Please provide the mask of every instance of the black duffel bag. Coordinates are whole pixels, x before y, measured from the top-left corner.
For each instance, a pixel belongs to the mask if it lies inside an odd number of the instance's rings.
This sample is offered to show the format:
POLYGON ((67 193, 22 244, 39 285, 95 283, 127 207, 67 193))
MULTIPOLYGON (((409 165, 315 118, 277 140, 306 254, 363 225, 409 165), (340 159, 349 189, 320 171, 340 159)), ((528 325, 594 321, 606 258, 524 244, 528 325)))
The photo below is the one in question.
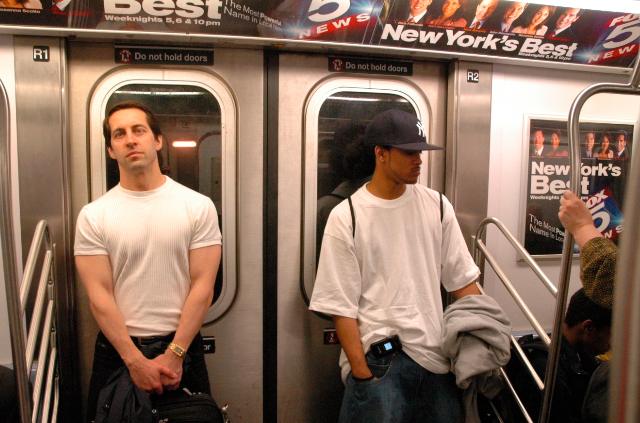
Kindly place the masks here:
POLYGON ((153 407, 152 411, 155 423, 225 423, 222 414, 214 399, 209 395, 205 393, 192 393, 185 388, 174 391, 166 391, 163 395, 157 396, 152 396, 152 401, 153 407))

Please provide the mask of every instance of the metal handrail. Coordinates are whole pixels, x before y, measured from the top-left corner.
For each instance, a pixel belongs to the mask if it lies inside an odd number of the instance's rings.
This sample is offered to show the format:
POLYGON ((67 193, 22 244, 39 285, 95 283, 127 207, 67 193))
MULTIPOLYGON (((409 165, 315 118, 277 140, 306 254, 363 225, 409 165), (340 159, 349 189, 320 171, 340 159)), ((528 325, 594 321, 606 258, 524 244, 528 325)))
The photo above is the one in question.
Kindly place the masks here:
MULTIPOLYGON (((476 232, 476 240, 483 240, 488 224, 494 224, 501 232, 514 248, 521 258, 525 261, 535 274, 554 297, 557 295, 557 288, 546 275, 534 259, 518 241, 516 238, 499 219, 492 217, 486 217, 480 224, 476 232)), ((474 258, 478 263, 479 257, 475 249, 473 250, 474 258)))
MULTIPOLYGON (((19 397, 21 423, 35 423, 40 417, 40 421, 48 421, 50 415, 57 415, 58 402, 54 400, 52 409, 51 398, 53 393, 58 390, 57 365, 57 350, 55 344, 55 295, 54 291, 55 277, 55 247, 46 220, 41 220, 36 227, 26 262, 19 294, 15 289, 13 293, 18 309, 10 312, 9 319, 21 325, 23 337, 16 339, 12 331, 12 348, 14 352, 14 367, 25 369, 15 374, 19 391, 29 393, 30 374, 36 346, 39 345, 39 350, 32 393, 26 398, 19 397), (27 332, 24 327, 26 307, 40 252, 44 251, 44 257, 41 264, 36 296, 31 313, 31 322, 27 332), (41 316, 46 308, 44 322, 41 316), (24 335, 27 339, 25 346, 24 335), (41 398, 44 391, 44 399, 41 398)), ((16 283, 13 281, 7 280, 7 285, 16 283)))
MULTIPOLYGON (((519 307, 542 341, 549 347, 550 340, 546 332, 519 294, 511 281, 504 272, 493 256, 488 250, 483 240, 486 233, 486 228, 490 225, 495 225, 504 236, 511 244, 519 255, 529 266, 544 285, 555 298, 557 294, 557 289, 526 250, 500 220, 494 217, 488 217, 481 222, 473 238, 472 253, 475 261, 484 273, 484 261, 488 262, 491 267, 515 302, 519 307)), ((544 391, 546 382, 542 381, 533 367, 530 361, 512 334, 510 340, 521 361, 525 366, 530 376, 540 391, 544 391)), ((505 381, 526 421, 532 423, 532 420, 511 382, 503 369, 499 369, 505 381)))
MULTIPOLYGON (((579 129, 579 116, 583 106, 588 99, 596 94, 603 93, 626 94, 640 94, 640 60, 637 56, 633 72, 628 84, 603 83, 591 85, 578 94, 571 106, 568 119, 568 131, 569 153, 571 165, 571 176, 570 189, 578 195, 579 180, 581 167, 580 158, 579 129)), ((540 423, 546 423, 549 419, 554 385, 547 382, 555 379, 557 371, 560 352, 561 324, 565 311, 573 251, 573 236, 565 230, 561 267, 552 338, 549 353, 549 358, 545 374, 545 386, 550 386, 544 392, 540 423)), ((625 204, 634 204, 630 201, 625 204)))
POLYGON ((20 303, 23 310, 25 309, 28 294, 30 290, 36 266, 36 262, 41 245, 46 232, 46 239, 47 245, 51 245, 51 240, 48 231, 45 231, 46 225, 46 221, 42 220, 36 226, 25 265, 22 281, 20 285, 20 303))
POLYGON ((7 300, 10 334, 12 341, 12 358, 17 381, 17 394, 21 419, 21 423, 28 423, 31 410, 28 382, 28 373, 24 357, 24 347, 25 329, 21 311, 19 291, 17 282, 18 276, 14 237, 14 228, 12 218, 12 201, 10 181, 11 181, 10 136, 11 129, 8 106, 9 102, 3 85, 0 80, 0 128, 6 128, 3 134, 0 134, 0 205, 2 209, 0 215, 0 241, 2 245, 2 254, 3 270, 7 300))
MULTIPOLYGON (((36 335, 38 335, 37 329, 41 322, 41 318, 47 290, 52 262, 52 251, 48 250, 45 255, 42 271, 39 284, 32 318, 28 333, 25 357, 27 362, 27 368, 30 368, 32 363, 34 350, 38 339, 36 335)), ((50 305, 49 309, 53 307, 53 301, 49 300, 50 305)))
MULTIPOLYGON (((0 243, 2 250, 3 271, 6 293, 12 352, 13 367, 15 371, 20 422, 27 423, 35 421, 39 414, 39 400, 48 345, 51 335, 55 305, 55 299, 53 288, 55 281, 55 246, 52 242, 46 221, 40 221, 37 225, 23 274, 23 280, 19 284, 18 277, 14 233, 12 199, 11 191, 10 118, 8 107, 9 102, 4 86, 0 80, 0 128, 6 128, 0 137, 0 243), (29 330, 26 329, 25 309, 36 267, 37 258, 44 245, 45 253, 29 330), (34 393, 38 392, 37 399, 29 393, 30 374, 34 351, 39 337, 43 332, 47 335, 41 342, 41 353, 38 361, 39 369, 36 373, 36 381, 41 380, 34 389, 34 393), (39 324, 45 303, 47 304, 47 315, 44 328, 39 324), (50 298, 45 302, 46 295, 50 298)), ((55 344, 53 344, 46 381, 45 399, 50 398, 52 389, 54 397, 53 408, 45 410, 43 414, 57 416, 59 398, 55 344)), ((48 407, 49 399, 45 405, 48 407)))

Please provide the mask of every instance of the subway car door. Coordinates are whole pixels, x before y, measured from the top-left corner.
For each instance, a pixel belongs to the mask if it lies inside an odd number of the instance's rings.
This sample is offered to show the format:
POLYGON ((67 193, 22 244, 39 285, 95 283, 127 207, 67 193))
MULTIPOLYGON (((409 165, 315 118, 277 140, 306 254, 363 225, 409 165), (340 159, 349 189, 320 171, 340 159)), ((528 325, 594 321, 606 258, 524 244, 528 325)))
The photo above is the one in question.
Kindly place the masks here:
MULTIPOLYGON (((262 422, 262 307, 263 109, 263 56, 261 51, 245 50, 215 49, 214 64, 205 66, 141 65, 121 65, 114 62, 114 43, 71 42, 69 46, 70 116, 73 211, 74 219, 84 204, 99 197, 118 182, 117 166, 106 154, 101 126, 105 111, 118 102, 132 100, 147 104, 160 118, 165 140, 160 156, 162 171, 175 180, 211 198, 217 209, 223 237, 223 259, 216 281, 215 297, 201 331, 210 346, 206 361, 214 397, 220 405, 229 403, 229 416, 236 422, 262 422)), ((86 398, 97 328, 90 312, 86 295, 79 282, 77 291, 80 368, 83 398, 86 398)))
MULTIPOLYGON (((313 291, 317 255, 323 230, 318 228, 319 199, 333 195, 345 178, 333 157, 341 147, 333 135, 348 122, 353 121, 365 124, 378 112, 392 108, 398 108, 417 115, 423 122, 430 142, 444 146, 446 131, 447 66, 439 63, 413 63, 413 75, 401 76, 328 72, 330 57, 317 55, 283 54, 279 56, 278 166, 277 315, 277 372, 277 422, 336 422, 343 391, 338 364, 339 350, 330 317, 309 312, 307 302, 313 291)), ((444 181, 444 152, 424 153, 420 182, 441 191, 444 181)))

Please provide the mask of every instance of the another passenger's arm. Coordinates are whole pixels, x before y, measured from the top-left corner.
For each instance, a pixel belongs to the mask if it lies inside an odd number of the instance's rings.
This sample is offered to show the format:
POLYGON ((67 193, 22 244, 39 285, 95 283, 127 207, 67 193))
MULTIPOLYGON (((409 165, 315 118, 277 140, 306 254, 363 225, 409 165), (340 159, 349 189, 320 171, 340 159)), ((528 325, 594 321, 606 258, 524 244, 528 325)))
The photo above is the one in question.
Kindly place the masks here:
POLYGON ((352 376, 357 379, 368 379, 374 376, 368 366, 361 341, 357 320, 352 318, 341 316, 333 316, 333 319, 341 346, 347 357, 351 367, 352 376))
POLYGON ((593 238, 602 237, 602 234, 595 228, 592 216, 585 204, 577 195, 570 191, 565 191, 560 200, 560 206, 558 216, 565 229, 570 232, 573 236, 580 249, 582 249, 587 242, 593 238))
POLYGON ((582 200, 570 191, 565 191, 560 201, 561 206, 558 215, 562 223, 568 231, 572 233, 581 251, 581 262, 580 269, 582 282, 587 295, 602 306, 610 305, 612 300, 617 256, 617 247, 608 239, 604 238, 600 232, 594 226, 591 214, 582 200))
MULTIPOLYGON (((184 304, 178 326, 173 342, 186 350, 201 327, 205 316, 213 297, 215 279, 221 259, 221 245, 214 245, 205 247, 189 250, 189 270, 191 282, 190 289, 184 304)), ((167 349, 164 354, 158 356, 155 360, 171 369, 178 375, 177 382, 165 383, 171 388, 177 388, 182 374, 182 360, 173 352, 167 349)))
POLYGON ((80 278, 87 292, 92 313, 102 331, 123 360, 129 371, 134 384, 144 391, 162 393, 163 389, 161 381, 161 376, 172 379, 178 376, 168 368, 145 358, 133 343, 128 334, 122 313, 116 305, 113 290, 112 270, 108 256, 102 255, 94 255, 88 256, 80 255, 75 257, 76 267, 80 278))

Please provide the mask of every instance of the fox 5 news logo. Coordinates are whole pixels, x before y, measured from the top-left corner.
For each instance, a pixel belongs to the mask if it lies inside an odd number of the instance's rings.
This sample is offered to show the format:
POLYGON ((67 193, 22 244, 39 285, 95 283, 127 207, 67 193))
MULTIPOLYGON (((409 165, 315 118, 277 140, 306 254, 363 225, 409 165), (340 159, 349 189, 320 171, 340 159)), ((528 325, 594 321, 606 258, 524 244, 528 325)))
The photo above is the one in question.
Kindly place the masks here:
POLYGON ((593 51, 589 54, 588 63, 600 63, 624 57, 635 57, 638 52, 640 36, 640 14, 627 14, 618 16, 610 20, 607 24, 607 31, 598 41, 595 46, 593 51))

